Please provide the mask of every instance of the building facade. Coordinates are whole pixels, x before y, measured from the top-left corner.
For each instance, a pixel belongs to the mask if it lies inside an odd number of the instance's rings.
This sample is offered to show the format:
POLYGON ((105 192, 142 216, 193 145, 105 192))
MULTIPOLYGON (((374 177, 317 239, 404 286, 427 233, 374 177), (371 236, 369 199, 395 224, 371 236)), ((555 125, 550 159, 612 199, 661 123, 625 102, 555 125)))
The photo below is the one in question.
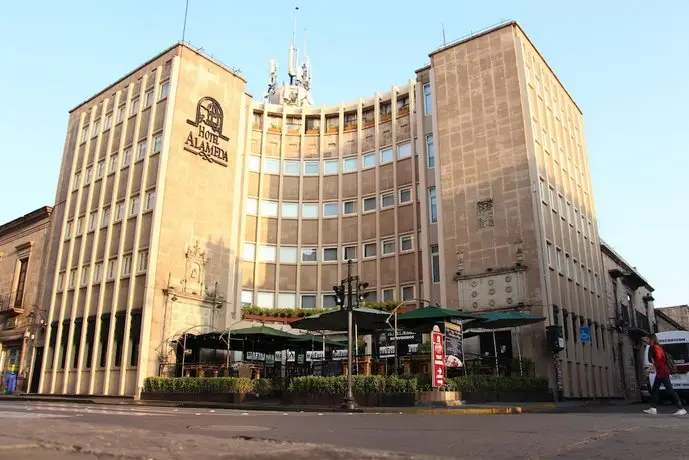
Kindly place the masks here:
MULTIPOLYGON (((656 319, 656 328, 657 332, 680 331, 684 331, 688 330, 686 323, 679 322, 677 316, 673 315, 669 315, 665 313, 665 308, 655 308, 654 315, 656 319)), ((665 307, 668 308, 674 308, 672 307, 665 307)))
MULTIPOLYGON (((298 72, 290 49, 289 84, 277 87, 277 66, 272 63, 267 98, 259 102, 245 91, 246 82, 235 72, 185 44, 177 44, 71 111, 54 212, 55 219, 44 303, 50 312, 39 392, 123 395, 137 395, 146 376, 155 375, 169 358, 169 340, 188 330, 229 328, 241 320, 241 305, 309 308, 335 306, 332 287, 346 276, 346 261, 353 260, 356 273, 369 284, 369 300, 413 301, 418 298, 469 311, 515 308, 545 315, 549 324, 563 324, 567 333, 567 351, 560 357, 566 397, 614 396, 612 354, 594 351, 609 338, 597 227, 581 111, 518 25, 513 21, 432 52, 430 65, 416 71, 416 79, 350 103, 312 107, 310 65, 307 59, 298 72), (593 344, 576 341, 580 326, 588 325, 595 331, 593 344)), ((536 360, 538 373, 556 382, 552 356, 546 350, 543 325, 526 328, 520 336, 523 352, 536 360)))
POLYGON ((0 226, 0 376, 11 370, 17 372, 17 389, 24 392, 28 387, 27 377, 30 366, 30 358, 31 345, 40 328, 33 327, 45 314, 40 307, 41 273, 52 211, 52 207, 43 207, 0 226))
POLYGON ((674 322, 679 326, 674 329, 669 330, 689 330, 689 305, 677 305, 675 306, 670 306, 657 308, 654 312, 658 313, 660 312, 674 322))

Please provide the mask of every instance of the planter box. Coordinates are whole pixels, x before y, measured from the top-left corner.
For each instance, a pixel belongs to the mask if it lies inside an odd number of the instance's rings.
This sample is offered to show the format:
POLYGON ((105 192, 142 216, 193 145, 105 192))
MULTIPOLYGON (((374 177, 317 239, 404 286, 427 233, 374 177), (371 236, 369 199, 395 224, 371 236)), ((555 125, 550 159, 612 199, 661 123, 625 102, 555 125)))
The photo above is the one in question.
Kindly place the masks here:
POLYGON ((471 404, 483 403, 506 402, 552 402, 553 398, 552 393, 548 390, 538 390, 518 391, 503 390, 505 391, 487 391, 465 392, 459 392, 461 400, 471 404))
POLYGON ((279 323, 288 324, 297 320, 301 318, 297 317, 284 317, 268 316, 264 316, 253 314, 244 313, 241 319, 248 320, 279 323))
POLYGON ((253 395, 241 394, 215 393, 199 393, 169 392, 162 393, 154 392, 142 392, 141 396, 141 400, 162 401, 204 402, 215 402, 240 403, 249 400, 254 399, 253 395))

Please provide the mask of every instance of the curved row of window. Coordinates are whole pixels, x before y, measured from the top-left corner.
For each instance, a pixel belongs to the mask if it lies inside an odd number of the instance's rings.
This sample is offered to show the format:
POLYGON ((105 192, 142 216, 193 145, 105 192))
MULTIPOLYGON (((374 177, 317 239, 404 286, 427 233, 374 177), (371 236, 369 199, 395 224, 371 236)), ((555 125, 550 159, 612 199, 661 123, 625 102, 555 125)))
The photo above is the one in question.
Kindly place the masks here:
MULTIPOLYGON (((353 157, 320 161, 316 160, 281 160, 277 158, 264 157, 249 155, 248 166, 249 171, 256 172, 262 171, 267 174, 299 176, 317 176, 321 174, 328 175, 343 173, 357 172, 360 164, 362 170, 372 168, 379 164, 381 165, 394 162, 394 148, 390 147, 379 151, 353 157)), ((397 145, 397 159, 401 160, 412 156, 412 146, 410 142, 397 145)))
MULTIPOLYGON (((255 296, 253 290, 242 290, 241 295, 241 305, 254 305, 268 309, 275 308, 289 308, 314 309, 318 307, 323 308, 331 308, 336 307, 336 300, 334 294, 322 294, 320 305, 318 301, 318 295, 314 293, 306 293, 298 295, 293 292, 280 292, 276 294, 275 292, 257 291, 255 296)), ((407 285, 399 287, 399 295, 395 295, 396 288, 384 288, 380 290, 380 298, 377 290, 367 292, 366 301, 371 302, 377 302, 379 298, 385 302, 397 300, 407 301, 415 298, 415 286, 411 285, 407 285)))

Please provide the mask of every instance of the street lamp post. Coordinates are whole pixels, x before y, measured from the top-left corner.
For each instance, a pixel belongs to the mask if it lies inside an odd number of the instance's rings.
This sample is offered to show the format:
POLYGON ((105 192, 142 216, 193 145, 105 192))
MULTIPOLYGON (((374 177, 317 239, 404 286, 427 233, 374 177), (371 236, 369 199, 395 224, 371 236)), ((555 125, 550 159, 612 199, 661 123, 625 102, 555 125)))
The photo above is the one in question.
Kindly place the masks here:
POLYGON ((388 326, 394 329, 394 334, 395 368, 395 373, 398 374, 399 372, 399 366, 398 343, 398 331, 397 312, 399 308, 407 303, 415 301, 420 302, 425 302, 429 304, 432 303, 428 300, 420 298, 413 298, 401 301, 391 312, 389 316, 387 317, 386 322, 388 326), (390 318, 394 315, 394 327, 390 323, 390 318))

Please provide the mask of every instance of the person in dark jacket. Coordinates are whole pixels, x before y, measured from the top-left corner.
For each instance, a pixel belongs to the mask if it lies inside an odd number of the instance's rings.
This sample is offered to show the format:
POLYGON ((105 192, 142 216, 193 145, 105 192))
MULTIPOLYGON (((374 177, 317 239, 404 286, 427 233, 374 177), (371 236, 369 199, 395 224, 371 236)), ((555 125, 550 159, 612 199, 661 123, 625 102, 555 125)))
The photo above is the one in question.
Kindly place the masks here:
POLYGON ((644 337, 644 342, 649 345, 649 360, 653 364, 646 369, 647 376, 654 367, 656 374, 651 392, 652 398, 652 404, 651 408, 644 410, 645 413, 653 415, 657 414, 657 408, 659 397, 660 386, 663 385, 673 400, 678 409, 674 415, 686 415, 687 411, 683 407, 679 397, 673 388, 670 378, 671 374, 666 357, 665 352, 659 343, 656 334, 644 337))

